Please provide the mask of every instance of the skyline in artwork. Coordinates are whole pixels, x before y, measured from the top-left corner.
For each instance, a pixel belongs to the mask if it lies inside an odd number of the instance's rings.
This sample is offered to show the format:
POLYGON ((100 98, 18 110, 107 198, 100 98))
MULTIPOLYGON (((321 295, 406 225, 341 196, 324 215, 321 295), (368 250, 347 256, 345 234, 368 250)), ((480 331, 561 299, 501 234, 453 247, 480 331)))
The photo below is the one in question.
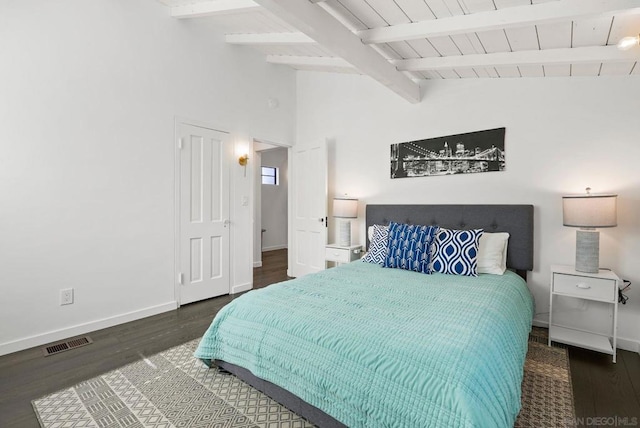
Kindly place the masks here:
POLYGON ((505 149, 504 144, 505 128, 495 128, 497 129, 486 130, 393 144, 391 146, 390 164, 391 168, 391 178, 415 177, 501 171, 505 171, 505 149))

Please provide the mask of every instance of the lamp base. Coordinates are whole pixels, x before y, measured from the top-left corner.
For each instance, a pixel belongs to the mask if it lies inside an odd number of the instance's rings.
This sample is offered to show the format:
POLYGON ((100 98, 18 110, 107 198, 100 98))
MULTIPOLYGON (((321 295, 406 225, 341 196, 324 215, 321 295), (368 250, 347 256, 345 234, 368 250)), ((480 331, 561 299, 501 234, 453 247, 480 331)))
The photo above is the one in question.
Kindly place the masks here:
POLYGON ((575 270, 580 272, 591 273, 599 273, 599 232, 595 230, 585 230, 581 229, 576 231, 576 257, 575 270))
POLYGON ((350 220, 341 220, 339 223, 339 234, 338 245, 343 247, 347 247, 351 246, 351 224, 350 220))

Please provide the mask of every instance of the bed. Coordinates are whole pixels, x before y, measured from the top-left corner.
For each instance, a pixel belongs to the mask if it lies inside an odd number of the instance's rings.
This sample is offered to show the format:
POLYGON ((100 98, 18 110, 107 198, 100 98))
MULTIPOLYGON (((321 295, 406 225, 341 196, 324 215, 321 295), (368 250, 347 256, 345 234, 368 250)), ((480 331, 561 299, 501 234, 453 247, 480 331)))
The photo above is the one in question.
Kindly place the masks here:
POLYGON ((391 221, 464 229, 482 228, 488 232, 510 232, 506 264, 511 270, 502 275, 481 275, 474 277, 437 274, 427 275, 358 261, 244 294, 219 311, 194 355, 207 363, 229 371, 317 425, 328 427, 413 426, 512 427, 520 407, 520 387, 533 311, 532 298, 523 279, 533 266, 533 207, 529 205, 367 205, 366 225, 386 224, 391 221))

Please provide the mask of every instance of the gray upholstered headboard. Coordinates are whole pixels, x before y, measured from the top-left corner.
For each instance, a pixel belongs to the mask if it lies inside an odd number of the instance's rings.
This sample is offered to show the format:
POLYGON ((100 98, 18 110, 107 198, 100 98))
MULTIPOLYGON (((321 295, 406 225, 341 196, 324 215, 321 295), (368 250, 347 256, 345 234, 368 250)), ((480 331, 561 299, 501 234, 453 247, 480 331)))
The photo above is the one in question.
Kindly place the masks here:
MULTIPOLYGON (((435 225, 452 229, 474 229, 481 228, 488 232, 506 232, 510 233, 507 256, 507 267, 518 272, 522 276, 526 278, 526 271, 533 270, 533 205, 366 205, 366 227, 376 224, 387 224, 391 221, 402 223, 428 225, 435 225)), ((370 242, 367 235, 367 249, 370 242)))

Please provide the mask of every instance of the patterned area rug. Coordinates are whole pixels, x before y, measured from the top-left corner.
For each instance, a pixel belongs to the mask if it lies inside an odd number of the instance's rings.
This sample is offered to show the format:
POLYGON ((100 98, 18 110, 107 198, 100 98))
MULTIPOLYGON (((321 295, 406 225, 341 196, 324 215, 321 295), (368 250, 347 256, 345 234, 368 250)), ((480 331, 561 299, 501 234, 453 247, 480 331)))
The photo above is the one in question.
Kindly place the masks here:
MULTIPOLYGON (((42 427, 95 427, 104 428, 127 427, 145 428, 202 427, 237 428, 248 427, 291 428, 314 426, 305 420, 233 376, 210 369, 192 356, 199 340, 195 340, 145 359, 33 401, 33 406, 42 427)), ((523 406, 515 427, 551 427, 570 426, 574 418, 574 412, 567 354, 565 349, 547 347, 542 336, 534 331, 530 338, 523 385, 523 406)))
POLYGON ((528 350, 524 370, 524 375, 522 385, 522 407, 515 424, 515 428, 528 427, 534 428, 553 427, 575 427, 575 415, 569 361, 566 346, 562 345, 551 347, 547 346, 548 330, 534 327, 529 337, 528 350))

